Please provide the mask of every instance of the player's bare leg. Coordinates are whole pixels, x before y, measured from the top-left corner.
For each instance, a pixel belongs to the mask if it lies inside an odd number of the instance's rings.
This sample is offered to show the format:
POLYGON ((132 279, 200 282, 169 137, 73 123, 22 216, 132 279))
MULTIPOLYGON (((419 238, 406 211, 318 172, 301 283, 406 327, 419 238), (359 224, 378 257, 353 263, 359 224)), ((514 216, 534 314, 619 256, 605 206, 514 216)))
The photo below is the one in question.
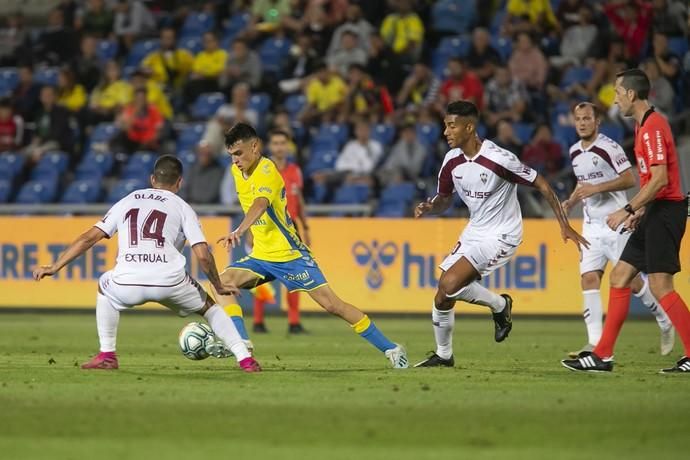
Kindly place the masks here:
POLYGON ((257 372, 261 371, 260 365, 254 360, 245 342, 240 335, 234 324, 226 314, 224 310, 220 307, 210 295, 207 295, 206 303, 198 313, 204 317, 209 324, 216 337, 220 339, 221 343, 215 343, 210 345, 207 350, 212 356, 225 356, 225 350, 229 350, 235 357, 241 369, 247 372, 257 372))
POLYGON ((649 284, 647 276, 640 273, 633 279, 631 285, 632 293, 640 299, 647 309, 651 312, 658 324, 660 331, 660 352, 662 356, 669 355, 673 349, 675 338, 675 331, 671 322, 664 310, 659 303, 657 298, 652 293, 649 284))
POLYGON ((328 285, 324 285, 308 292, 312 299, 330 314, 340 317, 350 324, 354 331, 371 344, 383 352, 390 361, 394 368, 408 368, 408 363, 406 353, 402 346, 394 343, 381 333, 369 317, 356 307, 340 299, 328 285))

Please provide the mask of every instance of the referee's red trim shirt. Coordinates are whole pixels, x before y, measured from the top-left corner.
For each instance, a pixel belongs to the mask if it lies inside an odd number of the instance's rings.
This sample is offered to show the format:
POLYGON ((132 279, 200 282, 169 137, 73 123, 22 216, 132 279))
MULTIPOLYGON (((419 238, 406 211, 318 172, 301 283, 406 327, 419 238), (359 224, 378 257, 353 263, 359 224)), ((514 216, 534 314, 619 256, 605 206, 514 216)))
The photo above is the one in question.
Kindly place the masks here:
POLYGON ((635 132, 634 152, 636 157, 641 185, 643 188, 651 179, 651 167, 657 165, 665 165, 667 169, 668 183, 655 195, 655 200, 681 201, 686 198, 682 192, 680 178, 677 153, 671 129, 666 118, 652 108, 645 113, 640 125, 636 125, 635 132))

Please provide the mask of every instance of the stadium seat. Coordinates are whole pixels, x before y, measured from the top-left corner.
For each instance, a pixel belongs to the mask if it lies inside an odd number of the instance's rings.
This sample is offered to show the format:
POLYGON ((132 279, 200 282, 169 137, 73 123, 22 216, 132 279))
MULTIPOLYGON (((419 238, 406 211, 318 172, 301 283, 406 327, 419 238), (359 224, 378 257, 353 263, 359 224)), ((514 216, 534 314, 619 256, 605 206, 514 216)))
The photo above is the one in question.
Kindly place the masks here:
POLYGON ((371 130, 371 138, 378 141, 384 146, 391 146, 394 140, 396 132, 394 125, 385 123, 380 123, 374 125, 371 130))
POLYGON ((213 116, 221 105, 223 105, 226 101, 226 96, 220 92, 213 92, 211 93, 204 93, 198 96, 191 109, 192 117, 196 119, 207 119, 213 116))
POLYGON ((203 44, 201 38, 197 36, 186 36, 188 37, 183 37, 179 39, 177 43, 177 47, 183 49, 190 51, 192 54, 196 54, 203 50, 203 44))
POLYGON ((358 185, 346 185, 339 187, 335 194, 334 203, 339 204, 359 204, 364 203, 368 200, 371 190, 371 188, 365 185, 356 184, 358 185))
POLYGON ((33 80, 35 84, 42 85, 49 85, 56 86, 58 81, 58 73, 59 69, 55 67, 47 67, 36 70, 34 74, 33 80))
POLYGON ((67 153, 58 151, 52 151, 44 154, 31 172, 31 180, 37 180, 47 178, 58 177, 66 171, 69 165, 69 156, 67 153))
POLYGON ((491 37, 491 45, 499 54, 501 58, 504 63, 508 61, 512 53, 512 44, 510 40, 501 36, 495 35, 491 37))
POLYGON ((285 108, 289 115, 291 119, 297 115, 302 111, 306 104, 306 98, 304 94, 294 94, 287 97, 284 104, 285 108))
POLYGON ((385 217, 404 217, 409 209, 417 193, 415 184, 409 182, 387 186, 382 192, 378 207, 377 206, 376 216, 385 217))
POLYGON ((556 124, 552 126, 552 135, 554 140, 559 143, 562 147, 564 152, 568 152, 571 145, 575 143, 578 138, 577 133, 574 127, 564 125, 556 124))
POLYGON ((7 203, 9 200, 12 188, 11 186, 11 182, 7 180, 0 179, 0 203, 7 203))
POLYGON ((346 143, 349 137, 349 129, 346 124, 330 123, 322 123, 319 128, 314 140, 318 140, 322 141, 328 139, 335 139, 340 146, 346 143))
POLYGON ((426 147, 433 146, 438 142, 441 131, 439 126, 435 123, 418 123, 416 126, 416 131, 417 137, 420 143, 426 147))
POLYGON ((184 126, 179 133, 176 146, 178 152, 186 150, 193 150, 197 145, 201 139, 205 130, 205 124, 201 123, 197 123, 195 124, 189 124, 184 126))
POLYGON ((322 203, 325 201, 328 190, 326 186, 322 184, 314 184, 312 188, 312 193, 309 199, 309 203, 322 203))
POLYGON ((112 154, 108 152, 89 152, 82 160, 76 169, 76 179, 83 180, 102 178, 110 173, 114 164, 114 158, 112 154))
POLYGON ((676 55, 681 61, 689 50, 688 37, 673 37, 668 39, 668 48, 671 53, 676 55))
POLYGON ((118 44, 116 41, 104 40, 99 41, 96 53, 99 59, 104 62, 115 59, 117 57, 118 49, 118 44))
POLYGON ((276 75, 276 76, 281 77, 283 66, 288 56, 290 48, 292 44, 290 40, 283 38, 274 38, 273 37, 265 40, 261 45, 258 52, 262 65, 263 72, 276 75))
POLYGON ((211 14, 200 12, 199 13, 193 12, 187 15, 180 31, 180 37, 198 37, 209 31, 212 31, 215 25, 215 17, 211 14))
POLYGON ((16 203, 21 204, 33 204, 50 203, 54 201, 57 195, 58 183, 58 179, 43 179, 41 180, 34 180, 26 182, 21 188, 15 200, 16 203))
POLYGON ((316 172, 323 171, 329 171, 334 169, 339 153, 337 149, 325 149, 323 150, 312 150, 310 157, 305 168, 305 173, 308 178, 316 172))
POLYGON ((126 59, 124 66, 127 67, 137 67, 140 63, 143 58, 151 52, 160 48, 160 41, 157 39, 149 39, 147 40, 139 41, 134 44, 131 49, 129 54, 126 59))
POLYGON ((566 71, 561 80, 560 88, 567 88, 574 84, 581 83, 585 83, 592 79, 593 73, 592 69, 585 67, 571 67, 566 71))
POLYGON ((96 180, 76 180, 70 184, 62 196, 60 201, 61 203, 70 204, 95 203, 100 200, 102 190, 101 189, 100 181, 96 180))
POLYGON ((106 199, 106 202, 111 204, 116 202, 123 198, 133 191, 138 189, 142 189, 148 187, 148 184, 141 180, 135 179, 126 179, 118 182, 115 185, 110 191, 106 199))
POLYGON ((535 126, 531 123, 515 122, 512 125, 513 130, 518 140, 524 145, 529 143, 535 130, 535 126))
POLYGON ((269 94, 265 93, 257 93, 252 95, 251 96, 249 102, 249 108, 253 109, 259 114, 262 119, 265 114, 266 115, 270 107, 271 103, 271 98, 269 94))
POLYGON ((196 163, 196 155, 194 151, 190 150, 178 150, 177 156, 182 163, 183 167, 183 174, 187 174, 192 166, 196 163))
POLYGON ((157 153, 145 151, 138 151, 132 155, 123 169, 120 175, 120 179, 140 179, 145 182, 148 182, 148 179, 153 170, 153 167, 158 157, 157 153))
POLYGON ((113 123, 99 123, 95 128, 89 137, 87 151, 109 151, 109 142, 119 131, 118 127, 113 123))
POLYGON ((464 33, 469 31, 471 26, 476 20, 476 0, 439 0, 432 5, 431 14, 431 29, 437 32, 446 33, 464 33))
POLYGON ((18 69, 13 67, 5 67, 0 69, 0 94, 6 94, 11 92, 15 89, 19 82, 19 78, 18 69))
POLYGON ((459 36, 444 37, 441 41, 437 49, 440 52, 449 56, 460 57, 466 56, 469 52, 471 48, 471 41, 470 37, 457 35, 459 36))
POLYGON ((607 136, 619 144, 623 142, 624 135, 624 131, 623 127, 618 124, 614 123, 602 123, 600 126, 599 131, 603 134, 607 136))
POLYGON ((8 152, 0 154, 0 172, 4 173, 3 177, 8 178, 13 178, 19 174, 22 170, 24 166, 25 162, 25 156, 20 153, 8 152))
POLYGON ((230 39, 231 42, 238 34, 244 30, 248 24, 251 18, 250 13, 239 13, 234 15, 227 21, 227 25, 224 31, 223 39, 225 40, 230 39))

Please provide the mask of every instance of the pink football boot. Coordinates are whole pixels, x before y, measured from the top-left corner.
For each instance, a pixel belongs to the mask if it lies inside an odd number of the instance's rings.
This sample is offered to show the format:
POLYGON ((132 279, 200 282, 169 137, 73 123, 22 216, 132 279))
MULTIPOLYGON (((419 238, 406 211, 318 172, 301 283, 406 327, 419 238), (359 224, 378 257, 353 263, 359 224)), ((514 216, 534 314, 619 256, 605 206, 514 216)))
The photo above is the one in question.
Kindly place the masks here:
POLYGON ((111 370, 115 370, 119 368, 118 360, 115 352, 101 352, 95 356, 88 362, 81 365, 81 369, 96 369, 111 370))
POLYGON ((243 371, 248 373, 257 372, 261 372, 261 368, 258 362, 252 357, 249 357, 244 359, 239 362, 239 366, 243 371))

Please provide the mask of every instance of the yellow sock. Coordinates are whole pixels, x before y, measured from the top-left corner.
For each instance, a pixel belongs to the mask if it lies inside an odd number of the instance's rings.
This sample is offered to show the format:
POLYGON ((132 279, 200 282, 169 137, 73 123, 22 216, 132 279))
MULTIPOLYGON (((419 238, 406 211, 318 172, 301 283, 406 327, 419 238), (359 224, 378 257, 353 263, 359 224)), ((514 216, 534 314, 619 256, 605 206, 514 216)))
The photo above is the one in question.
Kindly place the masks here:
POLYGON ((360 334, 363 332, 368 329, 371 324, 371 321, 367 315, 363 315, 365 316, 360 320, 351 326, 354 330, 356 333, 360 334))
POLYGON ((224 310, 228 316, 232 317, 236 316, 237 317, 243 317, 243 314, 242 309, 239 304, 229 304, 224 307, 224 310))

